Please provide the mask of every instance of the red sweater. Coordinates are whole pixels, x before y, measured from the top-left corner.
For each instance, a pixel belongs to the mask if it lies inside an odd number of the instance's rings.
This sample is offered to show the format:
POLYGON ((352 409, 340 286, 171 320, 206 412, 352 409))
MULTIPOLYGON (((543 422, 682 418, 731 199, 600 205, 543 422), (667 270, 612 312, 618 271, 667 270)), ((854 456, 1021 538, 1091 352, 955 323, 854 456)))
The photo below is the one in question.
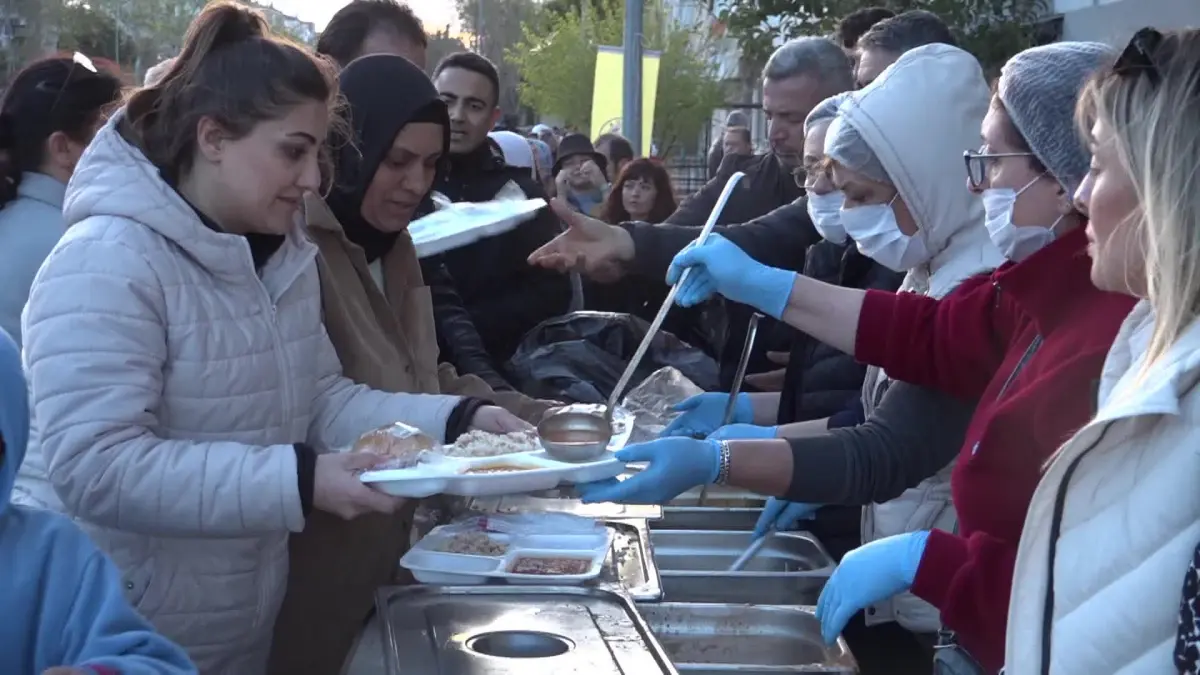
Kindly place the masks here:
POLYGON ((970 279, 940 301, 926 296, 869 291, 864 302, 857 332, 856 358, 885 369, 892 378, 936 389, 967 400, 979 400, 950 480, 959 521, 959 533, 931 532, 911 592, 939 608, 945 627, 956 632, 960 643, 991 673, 1003 666, 1007 612, 1016 552, 1027 509, 1045 462, 1053 452, 1093 415, 1100 372, 1118 328, 1135 303, 1135 298, 1099 291, 1092 285, 1084 232, 1081 226, 1018 264, 1007 263, 992 274, 970 279), (1040 338, 1041 345, 1028 355, 1035 338, 1040 338))

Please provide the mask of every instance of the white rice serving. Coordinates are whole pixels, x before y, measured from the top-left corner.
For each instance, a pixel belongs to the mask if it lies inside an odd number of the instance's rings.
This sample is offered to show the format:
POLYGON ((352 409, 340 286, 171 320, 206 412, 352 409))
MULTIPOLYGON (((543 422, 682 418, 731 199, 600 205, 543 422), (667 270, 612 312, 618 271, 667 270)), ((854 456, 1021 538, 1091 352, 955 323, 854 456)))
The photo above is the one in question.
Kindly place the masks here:
POLYGON ((510 454, 540 451, 541 447, 536 430, 531 429, 524 431, 518 431, 505 434, 498 434, 477 430, 469 431, 459 436, 454 444, 446 446, 443 451, 447 456, 469 458, 492 457, 510 454))

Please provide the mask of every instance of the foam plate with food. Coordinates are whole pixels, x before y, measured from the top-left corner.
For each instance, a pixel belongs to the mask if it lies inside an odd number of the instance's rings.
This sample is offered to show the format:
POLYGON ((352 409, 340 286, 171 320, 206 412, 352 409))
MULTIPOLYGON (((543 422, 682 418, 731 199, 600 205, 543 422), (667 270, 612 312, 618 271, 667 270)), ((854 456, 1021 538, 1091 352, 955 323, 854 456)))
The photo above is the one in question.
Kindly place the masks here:
POLYGON ((436 527, 403 556, 399 564, 411 572, 418 582, 428 584, 467 585, 494 582, 530 585, 542 585, 583 583, 598 576, 612 543, 612 531, 599 525, 594 532, 561 535, 547 534, 509 534, 466 529, 458 525, 436 527))
POLYGON ((607 479, 619 475, 625 468, 610 452, 591 462, 574 464, 555 461, 542 450, 535 432, 519 432, 500 434, 475 431, 463 435, 456 443, 432 450, 425 450, 418 463, 398 468, 387 467, 363 472, 361 481, 388 494, 401 497, 422 498, 437 494, 468 497, 493 496, 524 493, 550 489, 564 483, 584 483, 607 479))

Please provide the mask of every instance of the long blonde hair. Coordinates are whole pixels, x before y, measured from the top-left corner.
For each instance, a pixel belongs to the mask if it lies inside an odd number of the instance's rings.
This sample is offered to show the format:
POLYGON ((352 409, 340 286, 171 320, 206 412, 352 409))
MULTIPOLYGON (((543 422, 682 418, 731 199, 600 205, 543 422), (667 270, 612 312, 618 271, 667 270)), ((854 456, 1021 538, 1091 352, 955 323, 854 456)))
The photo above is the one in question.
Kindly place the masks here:
POLYGON ((1145 282, 1132 284, 1132 288, 1144 288, 1155 314, 1155 324, 1142 370, 1142 375, 1165 354, 1200 313, 1200 113, 1200 30, 1165 31, 1145 65, 1101 70, 1081 93, 1076 117, 1079 128, 1090 139, 1094 122, 1103 121, 1112 130, 1118 160, 1132 180, 1140 208, 1125 226, 1137 228, 1137 239, 1145 254, 1145 282))

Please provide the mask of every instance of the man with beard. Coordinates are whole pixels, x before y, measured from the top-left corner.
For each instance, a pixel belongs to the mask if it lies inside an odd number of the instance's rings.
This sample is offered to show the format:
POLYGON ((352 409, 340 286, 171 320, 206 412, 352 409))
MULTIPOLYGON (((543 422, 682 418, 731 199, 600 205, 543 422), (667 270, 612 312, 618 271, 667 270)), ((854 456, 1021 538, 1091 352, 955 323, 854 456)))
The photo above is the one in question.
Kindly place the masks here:
MULTIPOLYGON (((560 223, 548 209, 509 232, 477 242, 441 255, 492 359, 501 364, 511 357, 524 334, 544 320, 568 312, 572 294, 569 278, 525 264, 527 256, 562 232, 560 223)), ((434 85, 449 109, 451 128, 449 169, 436 185, 436 190, 455 202, 478 202, 509 198, 545 198, 545 194, 527 170, 510 167, 492 151, 487 138, 500 117, 498 74, 494 65, 482 55, 464 51, 444 58, 434 70, 434 85)))

